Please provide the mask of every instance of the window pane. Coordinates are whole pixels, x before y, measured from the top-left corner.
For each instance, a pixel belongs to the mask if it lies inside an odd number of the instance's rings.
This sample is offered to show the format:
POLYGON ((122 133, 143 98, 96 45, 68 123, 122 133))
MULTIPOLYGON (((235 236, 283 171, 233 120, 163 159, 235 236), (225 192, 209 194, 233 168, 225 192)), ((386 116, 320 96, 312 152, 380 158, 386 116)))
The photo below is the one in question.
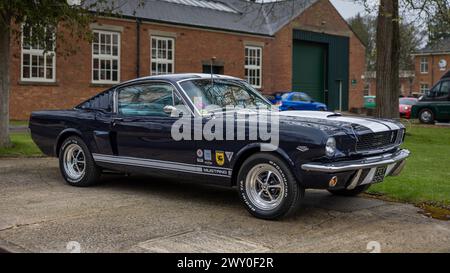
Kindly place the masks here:
POLYGON ((23 65, 25 66, 29 66, 30 64, 30 54, 24 54, 23 57, 23 65))
POLYGON ((43 67, 39 67, 38 72, 39 70, 39 74, 38 74, 40 78, 44 78, 44 68, 43 67))
POLYGON ((51 55, 46 55, 46 64, 47 68, 52 68, 53 66, 53 56, 51 55))
POLYGON ((114 45, 118 45, 118 36, 119 35, 115 34, 113 36, 113 43, 114 45))
POLYGON ((38 64, 38 56, 34 55, 32 55, 32 66, 37 66, 38 64))
POLYGON ((172 94, 173 90, 171 86, 166 84, 150 84, 148 85, 136 85, 127 87, 120 90, 118 100, 119 108, 119 112, 124 115, 153 116, 169 116, 163 111, 164 107, 168 105, 173 105, 173 99, 172 94))
POLYGON ((23 69, 23 78, 30 78, 30 68, 28 66, 24 66, 23 69))
POLYGON ((53 77, 53 69, 51 68, 47 68, 46 71, 46 78, 48 79, 52 79, 53 77))

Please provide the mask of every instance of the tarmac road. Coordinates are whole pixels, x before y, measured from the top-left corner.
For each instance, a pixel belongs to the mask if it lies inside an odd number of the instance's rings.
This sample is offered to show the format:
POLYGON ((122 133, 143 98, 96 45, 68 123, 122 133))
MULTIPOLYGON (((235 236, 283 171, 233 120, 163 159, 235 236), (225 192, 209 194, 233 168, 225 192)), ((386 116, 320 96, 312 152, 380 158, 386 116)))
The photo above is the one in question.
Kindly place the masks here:
POLYGON ((367 252, 374 250, 384 252, 450 252, 450 222, 428 218, 418 213, 419 209, 407 204, 385 202, 364 197, 350 198, 336 197, 322 191, 308 191, 303 208, 293 217, 279 221, 266 221, 253 218, 242 206, 234 189, 223 188, 169 181, 147 177, 127 177, 119 175, 107 175, 99 186, 88 188, 77 188, 66 185, 59 173, 56 159, 43 158, 29 159, 4 159, 0 160, 0 249, 16 252, 229 252, 367 252))

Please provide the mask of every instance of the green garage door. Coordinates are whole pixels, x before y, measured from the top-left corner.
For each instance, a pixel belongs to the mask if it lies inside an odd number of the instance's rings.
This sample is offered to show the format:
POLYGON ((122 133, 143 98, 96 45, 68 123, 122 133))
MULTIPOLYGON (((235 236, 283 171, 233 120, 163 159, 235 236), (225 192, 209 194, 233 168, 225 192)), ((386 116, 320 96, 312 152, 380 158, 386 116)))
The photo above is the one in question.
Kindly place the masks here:
POLYGON ((300 30, 294 30, 293 35, 293 75, 292 80, 293 90, 304 91, 310 94, 315 99, 322 102, 325 102, 330 110, 335 110, 340 109, 344 111, 348 110, 349 86, 349 38, 344 36, 340 36, 300 30))
POLYGON ((302 41, 294 41, 293 60, 293 91, 300 91, 308 94, 316 101, 325 102, 324 92, 325 88, 326 55, 326 45, 322 44, 302 41))

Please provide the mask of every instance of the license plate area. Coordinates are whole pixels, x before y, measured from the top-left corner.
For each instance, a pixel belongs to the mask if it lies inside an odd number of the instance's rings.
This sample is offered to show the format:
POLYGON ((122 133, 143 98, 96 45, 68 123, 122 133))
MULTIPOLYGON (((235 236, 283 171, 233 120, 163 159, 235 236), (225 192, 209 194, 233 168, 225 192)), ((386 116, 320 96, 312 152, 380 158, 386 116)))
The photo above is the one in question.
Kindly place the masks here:
POLYGON ((374 176, 371 183, 379 183, 383 181, 384 180, 387 168, 387 166, 381 166, 376 168, 374 176))

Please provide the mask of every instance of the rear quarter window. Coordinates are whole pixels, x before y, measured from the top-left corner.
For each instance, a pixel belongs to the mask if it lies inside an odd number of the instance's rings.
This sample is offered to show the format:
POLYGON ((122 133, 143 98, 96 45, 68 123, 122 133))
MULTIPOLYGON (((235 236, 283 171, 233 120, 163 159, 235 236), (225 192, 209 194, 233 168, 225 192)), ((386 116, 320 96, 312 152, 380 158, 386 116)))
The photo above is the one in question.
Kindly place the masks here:
POLYGON ((112 101, 113 91, 108 91, 98 95, 79 105, 79 108, 84 109, 94 109, 109 112, 112 110, 111 105, 112 105, 112 101))

